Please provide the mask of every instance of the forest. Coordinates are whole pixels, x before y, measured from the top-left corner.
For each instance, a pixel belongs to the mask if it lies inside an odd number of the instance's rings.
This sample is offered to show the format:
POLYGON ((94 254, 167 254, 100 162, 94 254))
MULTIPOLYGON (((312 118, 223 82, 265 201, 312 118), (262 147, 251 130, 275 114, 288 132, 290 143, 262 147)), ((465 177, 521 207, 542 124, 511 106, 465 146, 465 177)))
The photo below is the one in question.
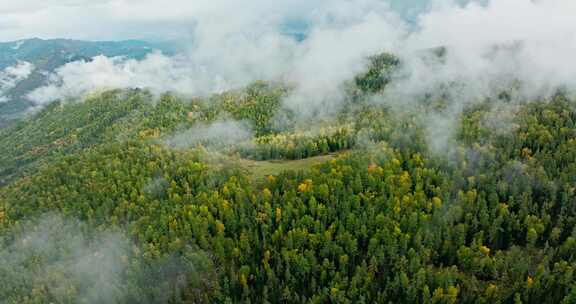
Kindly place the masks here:
POLYGON ((294 111, 283 107, 282 100, 293 88, 281 83, 258 81, 246 87, 206 97, 188 98, 169 92, 157 98, 144 89, 96 91, 82 100, 63 100, 50 104, 30 119, 0 130, 0 296, 0 303, 510 303, 576 303, 576 101, 563 92, 537 100, 510 101, 508 93, 467 106, 455 120, 454 133, 441 153, 432 148, 424 115, 447 105, 448 100, 427 98, 409 111, 373 101, 374 96, 386 90, 391 70, 401 62, 393 55, 371 56, 369 68, 346 84, 346 104, 337 115, 302 122, 294 111), (263 174, 244 164, 259 166, 282 163, 287 166, 263 174), (311 160, 322 155, 322 160, 290 170, 292 162, 311 160), (226 135, 245 127, 250 136, 226 135), (204 130, 200 137, 193 130, 204 130))

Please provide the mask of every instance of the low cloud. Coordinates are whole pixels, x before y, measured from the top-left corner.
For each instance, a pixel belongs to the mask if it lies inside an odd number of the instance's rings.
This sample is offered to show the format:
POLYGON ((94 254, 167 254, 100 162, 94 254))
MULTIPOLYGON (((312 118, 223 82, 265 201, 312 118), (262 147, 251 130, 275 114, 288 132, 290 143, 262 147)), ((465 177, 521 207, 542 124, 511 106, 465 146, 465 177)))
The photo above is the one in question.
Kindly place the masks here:
MULTIPOLYGON (((297 108, 305 108, 315 103, 336 103, 341 97, 340 85, 365 68, 367 56, 384 51, 393 52, 401 57, 404 66, 390 90, 390 95, 409 102, 432 92, 448 93, 453 99, 474 100, 512 86, 518 79, 527 84, 522 92, 523 96, 545 95, 562 85, 576 86, 576 66, 570 59, 576 46, 576 22, 570 12, 576 10, 576 4, 562 0, 539 1, 520 0, 474 1, 465 5, 440 0, 428 11, 419 14, 414 26, 410 25, 384 2, 373 0, 352 1, 338 0, 328 4, 321 1, 308 5, 300 2, 285 6, 285 12, 265 6, 252 12, 241 8, 236 11, 216 5, 200 6, 190 12, 195 18, 189 52, 169 59, 156 52, 140 62, 115 58, 96 57, 90 62, 70 63, 55 74, 51 84, 31 95, 33 99, 41 103, 64 95, 74 95, 98 87, 146 87, 156 91, 176 91, 196 95, 202 95, 242 86, 255 80, 283 80, 296 85, 295 93, 287 103, 297 108), (311 11, 303 14, 301 22, 308 24, 307 38, 300 43, 281 33, 281 25, 295 13, 309 6, 311 11), (446 56, 440 58, 425 51, 435 47, 446 47, 446 56)), ((145 4, 132 4, 143 10, 151 8, 145 4)), ((177 18, 174 14, 166 12, 170 18, 177 18)))
POLYGON ((9 90, 13 89, 19 82, 29 77, 35 68, 34 65, 28 62, 21 61, 14 65, 6 68, 0 72, 0 103, 8 101, 9 97, 10 96, 6 96, 9 90))
POLYGON ((301 112, 314 113, 326 109, 328 103, 335 110, 343 97, 341 85, 366 67, 366 56, 385 50, 397 49, 400 36, 404 34, 404 24, 385 2, 370 0, 354 1, 339 0, 331 2, 318 1, 317 6, 311 6, 310 12, 305 12, 296 23, 307 24, 308 32, 306 40, 300 41, 283 33, 283 24, 311 5, 299 2, 299 6, 282 2, 286 10, 280 11, 267 5, 253 11, 242 9, 234 12, 225 6, 209 6, 198 15, 187 52, 170 58, 157 53, 150 55, 142 61, 127 60, 118 58, 95 57, 91 62, 74 62, 62 67, 52 76, 50 84, 30 94, 30 98, 38 104, 44 104, 53 100, 83 94, 97 88, 116 88, 139 87, 147 88, 155 92, 171 91, 191 95, 201 96, 241 87, 257 80, 283 81, 296 88, 293 93, 286 101, 286 105, 301 112))
POLYGON ((204 125, 198 125, 193 128, 177 134, 167 139, 165 142, 168 146, 175 148, 188 148, 197 145, 202 145, 206 147, 223 147, 241 143, 249 140, 253 137, 253 133, 248 124, 243 122, 223 120, 204 125))
POLYGON ((166 303, 178 297, 184 284, 197 284, 200 288, 204 283, 202 278, 210 276, 210 263, 208 258, 199 251, 190 253, 185 257, 172 257, 158 258, 152 261, 141 261, 141 249, 137 248, 122 231, 113 229, 95 232, 85 223, 53 214, 46 214, 35 220, 23 222, 8 233, 13 239, 2 239, 3 246, 0 250, 0 303, 15 303, 27 300, 44 301, 48 299, 53 302, 94 303, 166 303))
POLYGON ((317 15, 315 25, 310 32, 308 37, 295 52, 296 58, 288 74, 288 82, 294 84, 295 89, 285 102, 287 106, 299 114, 306 116, 332 114, 339 110, 344 97, 343 84, 365 69, 367 65, 367 57, 385 51, 393 52, 399 50, 401 38, 407 34, 407 28, 403 22, 385 3, 377 1, 359 1, 357 2, 341 2, 333 7, 317 15))
POLYGON ((493 96, 519 82, 523 84, 519 93, 521 97, 545 96, 562 86, 576 87, 576 64, 571 58, 576 46, 576 21, 573 17, 573 13, 576 9, 576 3, 568 1, 557 1, 501 0, 484 3, 474 2, 465 6, 444 5, 426 14, 421 15, 418 22, 419 30, 411 34, 405 42, 403 51, 398 54, 404 63, 402 79, 397 81, 390 93, 411 97, 436 92, 447 93, 454 100, 466 101, 493 96), (435 47, 445 47, 445 56, 440 57, 421 51, 435 47))
POLYGON ((127 268, 130 243, 122 234, 115 232, 104 232, 91 239, 80 231, 77 223, 69 223, 57 216, 46 216, 35 225, 29 227, 8 246, 0 250, 0 274, 2 282, 0 292, 6 301, 17 301, 15 292, 19 290, 29 290, 31 294, 33 289, 42 286, 49 289, 44 291, 49 293, 57 302, 64 302, 71 298, 89 303, 105 302, 110 303, 118 302, 122 296, 121 286, 124 279, 124 272, 127 268))
MULTIPOLYGON (((156 52, 142 61, 98 57, 90 62, 71 63, 58 70, 49 85, 32 93, 31 98, 41 104, 66 96, 80 95, 95 88, 145 87, 155 92, 170 91, 200 96, 240 87, 260 79, 286 82, 293 88, 284 101, 285 106, 306 118, 333 114, 339 110, 345 95, 343 86, 368 65, 367 56, 382 52, 391 52, 399 56, 402 63, 384 94, 373 99, 377 102, 410 108, 424 98, 443 99, 446 103, 442 111, 432 114, 429 135, 449 139, 455 117, 470 104, 497 98, 502 91, 509 91, 512 101, 545 98, 560 89, 573 93, 576 86, 576 62, 572 57, 576 50, 576 21, 572 12, 576 11, 576 2, 561 0, 538 1, 522 0, 434 1, 407 23, 387 2, 373 0, 348 1, 338 0, 288 3, 281 0, 279 10, 266 4, 252 10, 237 6, 229 7, 220 2, 197 6, 184 14, 194 15, 188 51, 170 59, 156 52), (288 19, 306 25, 306 37, 302 42, 282 33, 282 26, 288 19), (449 116, 446 121, 438 122, 442 116, 449 116)), ((167 18, 181 19, 173 10, 161 13, 167 18)), ((151 8, 144 3, 135 6, 141 11, 151 8)), ((434 143, 439 148, 447 145, 434 143)))
POLYGON ((446 143, 453 137, 458 115, 469 105, 490 99, 497 100, 502 92, 507 92, 511 102, 522 102, 550 97, 560 89, 574 95, 576 86, 576 62, 572 58, 576 48, 576 21, 572 12, 576 11, 576 3, 562 0, 538 1, 519 0, 477 1, 465 5, 443 4, 419 17, 417 29, 404 40, 403 49, 398 53, 403 64, 384 95, 377 99, 382 103, 412 107, 423 98, 442 99, 446 104, 439 113, 432 113, 428 120, 434 123, 425 124, 428 129, 429 141, 434 150, 445 152, 450 145, 446 143))
POLYGON ((193 78, 201 71, 195 70, 179 57, 167 57, 156 51, 140 61, 120 57, 110 58, 103 56, 94 57, 91 61, 78 61, 67 64, 59 68, 50 78, 47 85, 33 91, 27 96, 38 104, 45 104, 57 99, 63 99, 81 96, 91 91, 99 89, 130 88, 146 88, 157 94, 167 91, 173 91, 181 93, 195 93, 207 90, 219 90, 221 85, 218 80, 208 83, 196 83, 193 78), (202 85, 213 86, 209 88, 202 85))

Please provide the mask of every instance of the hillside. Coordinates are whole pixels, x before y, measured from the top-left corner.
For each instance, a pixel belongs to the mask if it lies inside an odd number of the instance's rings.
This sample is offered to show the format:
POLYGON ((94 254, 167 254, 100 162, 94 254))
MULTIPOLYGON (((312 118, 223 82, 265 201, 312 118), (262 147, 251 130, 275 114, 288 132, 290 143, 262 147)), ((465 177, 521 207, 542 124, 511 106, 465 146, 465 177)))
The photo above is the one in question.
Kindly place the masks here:
POLYGON ((76 102, 54 103, 29 120, 0 131, 0 249, 0 291, 7 303, 68 302, 113 303, 572 303, 576 302, 576 207, 576 114, 574 101, 561 94, 543 100, 525 100, 515 105, 506 100, 489 100, 468 106, 456 119, 455 134, 441 154, 432 147, 423 114, 444 105, 444 100, 428 100, 411 110, 374 103, 372 94, 385 91, 390 78, 387 71, 399 63, 392 55, 373 56, 372 65, 349 84, 346 108, 334 117, 301 121, 296 114, 282 107, 282 99, 292 89, 280 84, 257 82, 247 87, 204 98, 187 99, 166 93, 157 100, 144 90, 119 90, 96 93, 76 102))

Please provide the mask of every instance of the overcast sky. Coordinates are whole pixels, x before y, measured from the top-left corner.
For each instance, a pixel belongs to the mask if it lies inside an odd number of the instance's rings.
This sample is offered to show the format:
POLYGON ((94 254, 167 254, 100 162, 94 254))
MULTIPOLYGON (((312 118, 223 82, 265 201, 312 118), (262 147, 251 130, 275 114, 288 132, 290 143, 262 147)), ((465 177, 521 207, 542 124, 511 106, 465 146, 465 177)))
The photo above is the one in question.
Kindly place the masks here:
MULTIPOLYGON (((275 18, 284 20, 297 19, 305 19, 311 16, 317 11, 330 4, 331 0, 0 0, 0 41, 10 41, 34 37, 45 38, 65 38, 95 40, 115 40, 130 39, 169 40, 185 38, 191 35, 195 24, 202 22, 229 23, 230 16, 259 16, 259 18, 275 18)), ((393 10, 400 11, 407 16, 412 17, 432 0, 382 0, 389 2, 393 10)))

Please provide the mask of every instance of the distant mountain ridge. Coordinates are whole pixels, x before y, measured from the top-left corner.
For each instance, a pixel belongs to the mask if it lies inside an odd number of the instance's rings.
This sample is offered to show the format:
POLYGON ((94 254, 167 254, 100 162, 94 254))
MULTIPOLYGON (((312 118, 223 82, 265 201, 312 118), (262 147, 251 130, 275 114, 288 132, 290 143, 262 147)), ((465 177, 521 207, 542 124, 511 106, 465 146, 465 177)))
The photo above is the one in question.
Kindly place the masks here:
POLYGON ((42 60, 49 56, 53 56, 64 61, 72 61, 79 58, 90 58, 99 55, 112 56, 126 56, 131 58, 140 59, 155 49, 171 54, 174 50, 169 43, 154 43, 138 40, 112 41, 89 41, 65 39, 55 39, 45 40, 37 38, 28 39, 9 42, 0 42, 0 70, 12 65, 20 61, 25 61, 30 62, 38 66, 37 64, 46 63, 38 67, 47 68, 54 68, 58 66, 57 62, 47 62, 42 60))
POLYGON ((137 40, 115 41, 88 41, 64 39, 56 39, 46 40, 34 38, 9 42, 0 42, 0 72, 21 62, 27 62, 34 65, 34 69, 25 79, 18 81, 15 85, 4 92, 0 92, 8 100, 0 104, 0 127, 6 125, 8 121, 17 117, 32 104, 26 97, 29 92, 41 86, 46 82, 48 75, 60 67, 68 63, 80 60, 88 60, 94 56, 103 55, 110 57, 123 56, 133 59, 141 59, 154 50, 159 50, 166 54, 172 54, 176 51, 170 43, 154 43, 137 40))

